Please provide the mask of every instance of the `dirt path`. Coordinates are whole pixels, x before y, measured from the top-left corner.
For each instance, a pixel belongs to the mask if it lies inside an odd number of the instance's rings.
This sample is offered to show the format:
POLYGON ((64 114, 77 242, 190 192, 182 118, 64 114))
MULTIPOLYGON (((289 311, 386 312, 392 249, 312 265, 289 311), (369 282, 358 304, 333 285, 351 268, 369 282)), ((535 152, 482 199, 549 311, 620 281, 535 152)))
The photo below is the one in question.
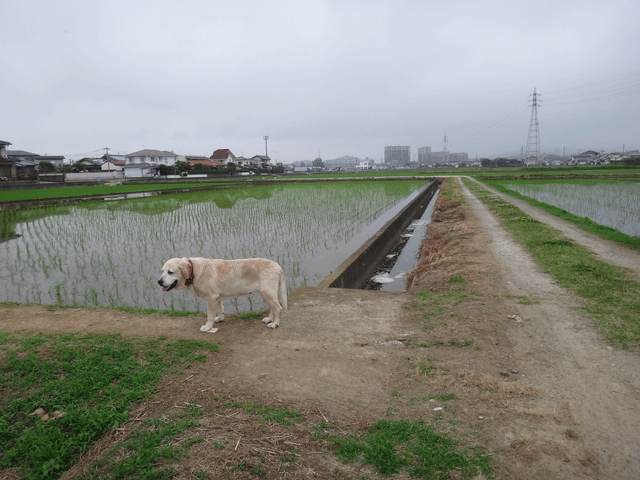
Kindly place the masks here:
MULTIPOLYGON (((206 440, 179 469, 179 478, 191 478, 195 465, 210 472, 210 478, 219 478, 222 466, 253 455, 250 428, 236 416, 219 416, 211 396, 224 393, 264 402, 287 404, 304 411, 309 422, 329 420, 344 428, 365 426, 381 418, 423 418, 460 440, 463 446, 484 445, 502 466, 496 473, 497 478, 547 479, 554 478, 599 479, 640 479, 640 363, 638 355, 608 347, 591 328, 588 319, 576 313, 577 299, 551 281, 512 240, 483 205, 463 187, 467 204, 459 204, 440 194, 428 238, 423 244, 421 261, 407 293, 376 292, 333 289, 299 289, 289 300, 289 307, 278 329, 268 329, 259 321, 249 322, 228 317, 215 335, 198 331, 205 318, 176 319, 163 316, 139 316, 106 309, 68 309, 52 311, 42 307, 0 308, 0 331, 86 332, 119 333, 128 336, 202 339, 220 344, 220 351, 203 364, 194 365, 187 376, 170 380, 151 402, 141 406, 137 418, 194 400, 210 414, 200 433, 206 440), (221 452, 209 446, 213 440, 231 445, 221 452), (247 430, 236 450, 239 432, 247 430), (451 283, 454 274, 463 283, 451 283), (224 427, 213 423, 224 420, 224 427)), ((317 456, 318 446, 309 444, 308 433, 287 433, 299 446, 300 468, 289 473, 290 478, 328 478, 340 470, 339 478, 382 478, 369 468, 343 466, 329 455, 317 456)), ((554 219, 538 212, 536 219, 552 224, 554 219)), ((266 478, 279 478, 275 466, 266 478)), ((110 436, 96 452, 109 447, 110 436)), ((267 455, 265 465, 279 461, 267 455)))
MULTIPOLYGON (((590 327, 589 320, 577 314, 574 308, 579 302, 557 285, 534 264, 530 257, 519 245, 515 244, 485 207, 463 186, 464 194, 492 238, 487 247, 504 270, 503 281, 505 291, 515 296, 527 296, 541 299, 539 304, 519 307, 524 321, 521 327, 509 329, 507 335, 513 344, 513 354, 520 359, 521 365, 529 371, 529 381, 542 391, 548 392, 548 396, 544 401, 546 409, 566 413, 585 446, 589 446, 599 467, 598 478, 640 478, 640 362, 637 354, 608 348, 590 327)), ((614 254, 612 263, 635 267, 637 274, 638 254, 581 232, 554 217, 506 195, 499 196, 513 203, 534 218, 558 229, 574 240, 587 246, 610 260, 614 254)), ((542 439, 549 436, 549 429, 544 427, 530 432, 530 436, 542 439)), ((513 433, 506 424, 500 434, 508 438, 513 433)))

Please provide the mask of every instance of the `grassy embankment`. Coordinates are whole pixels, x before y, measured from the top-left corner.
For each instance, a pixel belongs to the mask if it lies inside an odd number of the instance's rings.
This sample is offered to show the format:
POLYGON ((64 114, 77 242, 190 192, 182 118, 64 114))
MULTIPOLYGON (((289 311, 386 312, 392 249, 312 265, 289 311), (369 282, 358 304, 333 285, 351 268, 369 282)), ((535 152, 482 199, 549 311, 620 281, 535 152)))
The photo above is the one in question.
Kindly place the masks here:
POLYGON ((464 180, 465 185, 496 214, 507 231, 532 254, 535 261, 561 285, 586 300, 582 308, 592 318, 598 330, 611 342, 626 348, 637 350, 640 346, 640 283, 632 279, 625 270, 596 259, 594 254, 586 248, 564 237, 554 230, 533 219, 511 204, 494 195, 471 180, 464 180))

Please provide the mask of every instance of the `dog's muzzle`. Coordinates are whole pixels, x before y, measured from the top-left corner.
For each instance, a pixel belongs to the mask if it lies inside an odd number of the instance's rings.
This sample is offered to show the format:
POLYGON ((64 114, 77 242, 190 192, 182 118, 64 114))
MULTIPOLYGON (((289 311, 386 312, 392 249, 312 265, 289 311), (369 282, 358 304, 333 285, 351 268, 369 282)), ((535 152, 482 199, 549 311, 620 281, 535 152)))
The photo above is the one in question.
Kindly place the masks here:
POLYGON ((165 292, 169 291, 176 287, 178 283, 178 282, 177 278, 172 284, 168 286, 164 286, 162 280, 159 280, 158 283, 162 288, 165 292))

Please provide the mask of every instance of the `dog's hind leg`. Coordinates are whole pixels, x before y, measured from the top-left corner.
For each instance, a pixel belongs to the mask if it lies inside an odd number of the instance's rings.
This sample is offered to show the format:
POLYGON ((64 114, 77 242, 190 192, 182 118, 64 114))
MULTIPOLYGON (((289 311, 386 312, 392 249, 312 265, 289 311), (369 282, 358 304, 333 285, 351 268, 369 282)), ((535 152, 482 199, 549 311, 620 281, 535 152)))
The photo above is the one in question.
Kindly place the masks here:
POLYGON ((262 321, 267 324, 267 326, 271 328, 275 328, 279 326, 280 314, 283 310, 278 300, 278 296, 277 291, 273 294, 267 291, 260 291, 261 296, 270 309, 270 313, 268 317, 264 318, 262 321))
POLYGON ((207 323, 199 328, 203 332, 207 332, 212 330, 213 324, 217 322, 223 321, 224 317, 223 306, 221 300, 218 298, 210 300, 207 300, 207 323))

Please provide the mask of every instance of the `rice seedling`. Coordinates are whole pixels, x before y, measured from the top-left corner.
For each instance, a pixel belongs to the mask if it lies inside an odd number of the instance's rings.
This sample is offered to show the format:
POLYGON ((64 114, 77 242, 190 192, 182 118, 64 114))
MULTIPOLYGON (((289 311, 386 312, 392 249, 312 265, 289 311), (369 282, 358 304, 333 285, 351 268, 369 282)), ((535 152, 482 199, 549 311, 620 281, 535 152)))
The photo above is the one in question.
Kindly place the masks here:
POLYGON ((599 224, 611 227, 627 235, 634 236, 640 236, 640 183, 634 182, 599 183, 592 185, 584 185, 577 183, 539 183, 523 182, 506 184, 505 188, 519 193, 523 195, 559 208, 580 217, 586 217, 599 224))
MULTIPOLYGON (((165 293, 155 284, 164 260, 175 257, 241 258, 262 257, 276 259, 285 271, 289 293, 302 285, 316 285, 373 234, 406 203, 408 197, 425 184, 421 181, 392 182, 349 182, 326 184, 292 184, 201 192, 170 196, 160 196, 113 202, 95 202, 58 208, 50 207, 16 212, 14 228, 19 237, 0 243, 0 256, 6 266, 0 274, 0 302, 34 302, 47 304, 149 308, 159 310, 204 311, 197 298, 183 292, 165 293)), ((236 311, 264 308, 261 297, 253 295, 232 305, 236 311)))

